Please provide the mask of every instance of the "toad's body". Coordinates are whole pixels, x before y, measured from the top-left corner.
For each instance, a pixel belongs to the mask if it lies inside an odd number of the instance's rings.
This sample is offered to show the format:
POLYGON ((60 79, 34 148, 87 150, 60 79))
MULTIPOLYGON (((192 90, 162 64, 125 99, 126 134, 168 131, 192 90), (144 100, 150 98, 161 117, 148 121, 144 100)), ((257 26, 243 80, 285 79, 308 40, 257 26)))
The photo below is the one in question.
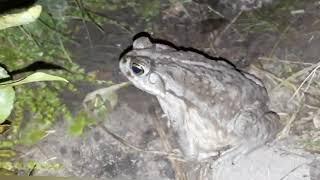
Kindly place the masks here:
POLYGON ((133 49, 122 57, 120 63, 120 68, 123 74, 138 88, 151 94, 156 96, 164 112, 167 116, 173 129, 177 132, 179 144, 185 156, 191 159, 199 159, 206 158, 214 154, 234 147, 245 146, 249 149, 258 145, 264 143, 273 138, 277 131, 278 127, 278 121, 277 116, 273 113, 269 112, 267 105, 268 99, 267 93, 261 82, 253 76, 238 70, 232 65, 222 60, 211 60, 200 54, 190 51, 180 51, 174 48, 161 44, 153 43, 146 37, 140 37, 133 42, 133 49))

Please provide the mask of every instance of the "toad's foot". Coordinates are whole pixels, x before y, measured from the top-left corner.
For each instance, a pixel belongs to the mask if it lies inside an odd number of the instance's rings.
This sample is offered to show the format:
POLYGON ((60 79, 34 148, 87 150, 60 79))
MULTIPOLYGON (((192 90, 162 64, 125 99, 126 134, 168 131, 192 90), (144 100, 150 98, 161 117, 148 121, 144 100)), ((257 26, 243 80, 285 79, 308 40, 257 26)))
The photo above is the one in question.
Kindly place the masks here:
POLYGON ((234 165, 242 158, 246 156, 260 147, 261 147, 261 145, 253 142, 246 142, 246 143, 239 145, 222 153, 220 157, 215 161, 211 164, 211 168, 213 168, 217 167, 222 164, 226 164, 226 163, 230 165, 234 165), (256 145, 253 145, 254 144, 256 145))

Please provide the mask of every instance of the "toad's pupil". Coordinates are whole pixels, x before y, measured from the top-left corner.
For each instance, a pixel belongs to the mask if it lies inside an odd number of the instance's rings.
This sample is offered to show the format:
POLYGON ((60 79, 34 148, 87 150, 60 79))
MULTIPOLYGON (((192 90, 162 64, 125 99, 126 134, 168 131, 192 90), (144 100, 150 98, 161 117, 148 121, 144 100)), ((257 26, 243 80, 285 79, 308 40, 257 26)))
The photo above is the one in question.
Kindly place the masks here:
POLYGON ((142 67, 141 66, 141 65, 134 63, 133 62, 131 69, 132 67, 132 70, 135 74, 140 75, 144 73, 144 71, 142 67))

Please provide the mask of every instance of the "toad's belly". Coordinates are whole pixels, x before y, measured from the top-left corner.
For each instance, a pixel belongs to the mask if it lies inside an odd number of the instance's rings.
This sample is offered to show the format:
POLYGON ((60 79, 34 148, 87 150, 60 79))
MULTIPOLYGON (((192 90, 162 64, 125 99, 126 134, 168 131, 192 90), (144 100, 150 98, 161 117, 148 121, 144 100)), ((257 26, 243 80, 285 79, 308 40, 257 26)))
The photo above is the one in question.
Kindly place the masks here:
POLYGON ((218 153, 221 151, 225 150, 234 145, 238 142, 238 138, 230 132, 228 132, 217 124, 217 121, 202 117, 196 109, 192 108, 188 108, 184 117, 183 123, 181 125, 178 130, 178 134, 182 135, 179 139, 180 146, 184 152, 185 156, 192 158, 203 159, 218 153))
POLYGON ((239 144, 239 137, 232 132, 228 131, 228 129, 224 128, 218 123, 218 119, 213 119, 201 114, 198 107, 193 104, 189 103, 187 104, 185 99, 179 98, 173 95, 168 94, 166 98, 158 98, 160 105, 167 116, 174 131, 176 131, 178 138, 178 142, 183 153, 186 158, 191 159, 199 159, 199 156, 206 158, 213 155, 218 153, 227 147, 233 146, 239 144))

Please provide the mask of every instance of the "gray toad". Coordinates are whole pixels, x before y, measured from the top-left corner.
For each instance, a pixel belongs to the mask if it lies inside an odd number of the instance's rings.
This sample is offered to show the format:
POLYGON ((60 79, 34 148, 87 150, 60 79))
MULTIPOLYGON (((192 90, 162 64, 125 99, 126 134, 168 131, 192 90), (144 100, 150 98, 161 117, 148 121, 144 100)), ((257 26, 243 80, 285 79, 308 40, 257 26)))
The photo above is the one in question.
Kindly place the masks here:
POLYGON ((171 126, 177 134, 179 143, 185 157, 189 159, 194 159, 199 160, 222 153, 229 149, 228 152, 241 152, 249 150, 259 146, 274 138, 279 126, 278 121, 278 116, 274 113, 270 112, 267 105, 268 99, 267 93, 261 81, 255 77, 239 70, 229 63, 223 60, 214 60, 192 51, 179 50, 175 48, 159 43, 152 43, 148 37, 140 37, 133 42, 133 48, 121 57, 119 65, 121 71, 137 88, 156 96, 165 114, 168 118, 171 126))

